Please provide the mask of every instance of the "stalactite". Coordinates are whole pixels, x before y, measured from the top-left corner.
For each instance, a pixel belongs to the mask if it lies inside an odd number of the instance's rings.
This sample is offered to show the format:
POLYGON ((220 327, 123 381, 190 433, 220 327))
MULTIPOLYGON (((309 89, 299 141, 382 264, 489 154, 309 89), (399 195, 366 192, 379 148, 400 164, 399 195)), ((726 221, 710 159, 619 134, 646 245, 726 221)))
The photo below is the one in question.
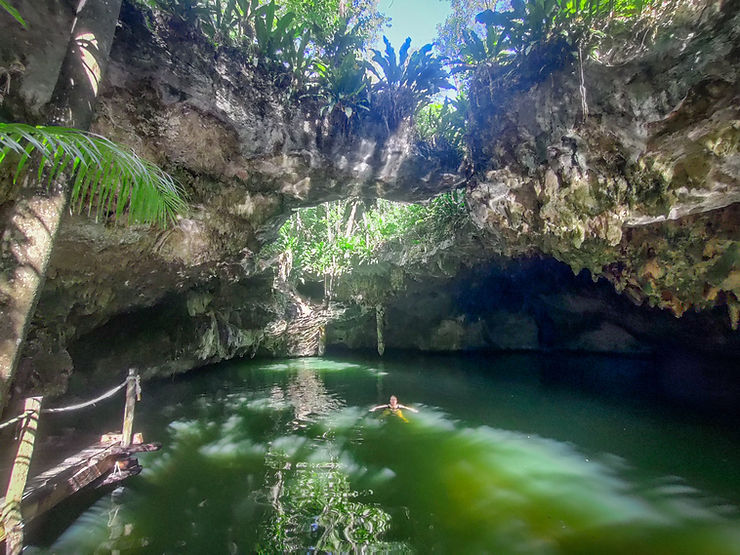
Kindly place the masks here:
POLYGON ((318 332, 318 339, 317 352, 317 356, 322 356, 325 354, 326 342, 326 330, 325 326, 320 326, 318 332))
POLYGON ((377 350, 379 355, 383 356, 385 349, 385 345, 383 333, 384 323, 384 307, 379 303, 376 307, 376 318, 377 340, 377 350))

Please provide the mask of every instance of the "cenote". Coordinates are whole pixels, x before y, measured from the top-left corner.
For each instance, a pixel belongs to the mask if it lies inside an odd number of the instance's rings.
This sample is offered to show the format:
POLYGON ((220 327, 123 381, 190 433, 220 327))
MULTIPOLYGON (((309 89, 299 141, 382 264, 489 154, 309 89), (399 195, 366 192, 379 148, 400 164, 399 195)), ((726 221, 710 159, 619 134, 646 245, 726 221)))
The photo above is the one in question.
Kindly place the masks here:
MULTIPOLYGON (((148 384, 136 418, 145 436, 163 442, 162 451, 141 456, 145 470, 120 489, 64 504, 34 526, 31 543, 39 553, 309 553, 313 552, 464 553, 661 553, 711 554, 740 553, 740 444, 736 429, 710 417, 660 400, 645 401, 623 393, 640 386, 633 378, 648 361, 633 358, 535 355, 445 356, 393 354, 385 358, 349 356, 228 362, 177 379, 148 384), (371 406, 384 403, 392 393, 419 413, 368 412, 371 406), (611 375, 597 391, 576 378, 585 367, 593 374, 611 375), (572 379, 566 384, 548 377, 553 370, 572 379)), ((102 423, 116 423, 118 407, 94 409, 96 418, 74 417, 47 432, 47 442, 71 426, 93 435, 102 423)))
POLYGON ((9 554, 212 554, 347 553, 740 555, 740 0, 0 0, 0 550, 9 554))

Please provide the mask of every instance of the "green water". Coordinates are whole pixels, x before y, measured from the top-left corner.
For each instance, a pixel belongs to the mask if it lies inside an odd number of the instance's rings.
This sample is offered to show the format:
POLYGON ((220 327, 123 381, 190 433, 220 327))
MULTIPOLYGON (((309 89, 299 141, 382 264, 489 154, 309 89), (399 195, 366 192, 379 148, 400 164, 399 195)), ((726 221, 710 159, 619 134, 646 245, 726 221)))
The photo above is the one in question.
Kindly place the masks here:
MULTIPOLYGON (((635 361, 596 359, 588 364, 608 379, 599 386, 579 387, 543 379, 541 358, 529 354, 481 358, 415 356, 385 359, 309 359, 228 363, 175 380, 146 384, 136 423, 148 439, 164 443, 161 452, 139 456, 146 470, 115 493, 96 494, 62 507, 39 524, 33 536, 39 551, 61 553, 234 553, 325 552, 458 553, 711 554, 740 553, 740 439, 734 429, 679 408, 670 408, 650 398, 623 394, 635 361), (386 402, 391 393, 420 412, 399 415, 367 412, 370 406, 386 402)), ((115 408, 65 425, 99 427, 119 411, 115 408)))

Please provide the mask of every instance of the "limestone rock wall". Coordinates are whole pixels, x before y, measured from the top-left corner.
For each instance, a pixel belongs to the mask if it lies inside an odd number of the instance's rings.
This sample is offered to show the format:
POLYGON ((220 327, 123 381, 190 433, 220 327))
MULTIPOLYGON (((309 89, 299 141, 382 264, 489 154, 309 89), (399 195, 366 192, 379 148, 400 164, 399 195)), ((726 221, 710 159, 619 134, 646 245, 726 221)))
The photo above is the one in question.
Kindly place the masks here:
POLYGON ((544 54, 513 73, 485 66, 476 73, 471 94, 473 127, 470 137, 477 180, 469 186, 468 195, 474 220, 504 252, 516 254, 535 249, 553 256, 579 271, 584 268, 611 281, 616 289, 637 302, 665 308, 680 316, 689 308, 707 309, 721 304, 736 329, 740 315, 740 215, 737 204, 740 200, 740 103, 737 62, 740 52, 740 11, 736 0, 687 3, 660 19, 657 28, 630 28, 629 33, 617 31, 612 42, 600 45, 597 59, 580 60, 561 45, 551 45, 550 61, 544 54))
MULTIPOLYGON (((668 353, 700 353, 704 356, 740 357, 740 334, 731 330, 723 308, 688 313, 679 319, 666 310, 638 306, 627 296, 618 294, 604 278, 594 284, 588 271, 575 275, 568 266, 549 257, 528 257, 512 259, 494 257, 474 265, 455 267, 450 261, 450 274, 431 276, 421 267, 389 268, 384 280, 370 278, 390 285, 392 271, 402 276, 384 304, 384 340, 388 348, 443 352, 497 351, 531 351, 605 353, 664 357, 668 353)), ((375 350, 376 342, 374 307, 358 305, 327 326, 327 344, 352 349, 375 350)), ((364 279, 356 276, 349 279, 364 283, 364 279)))

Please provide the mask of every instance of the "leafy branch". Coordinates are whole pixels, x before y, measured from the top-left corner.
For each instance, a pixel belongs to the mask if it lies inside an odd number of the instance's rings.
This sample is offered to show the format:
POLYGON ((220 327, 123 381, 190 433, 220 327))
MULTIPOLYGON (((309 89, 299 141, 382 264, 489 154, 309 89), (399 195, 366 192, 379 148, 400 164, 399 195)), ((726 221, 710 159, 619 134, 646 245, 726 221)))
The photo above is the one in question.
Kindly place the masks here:
POLYGON ((186 208, 183 190, 170 176, 154 164, 139 157, 128 149, 116 144, 102 136, 70 128, 37 126, 15 123, 0 123, 0 165, 9 162, 12 154, 18 159, 12 172, 14 184, 30 170, 29 162, 35 164, 35 178, 51 183, 68 172, 72 175, 71 208, 78 212, 87 211, 88 215, 94 212, 96 220, 111 213, 117 221, 126 213, 128 221, 153 223, 164 227, 186 208))

